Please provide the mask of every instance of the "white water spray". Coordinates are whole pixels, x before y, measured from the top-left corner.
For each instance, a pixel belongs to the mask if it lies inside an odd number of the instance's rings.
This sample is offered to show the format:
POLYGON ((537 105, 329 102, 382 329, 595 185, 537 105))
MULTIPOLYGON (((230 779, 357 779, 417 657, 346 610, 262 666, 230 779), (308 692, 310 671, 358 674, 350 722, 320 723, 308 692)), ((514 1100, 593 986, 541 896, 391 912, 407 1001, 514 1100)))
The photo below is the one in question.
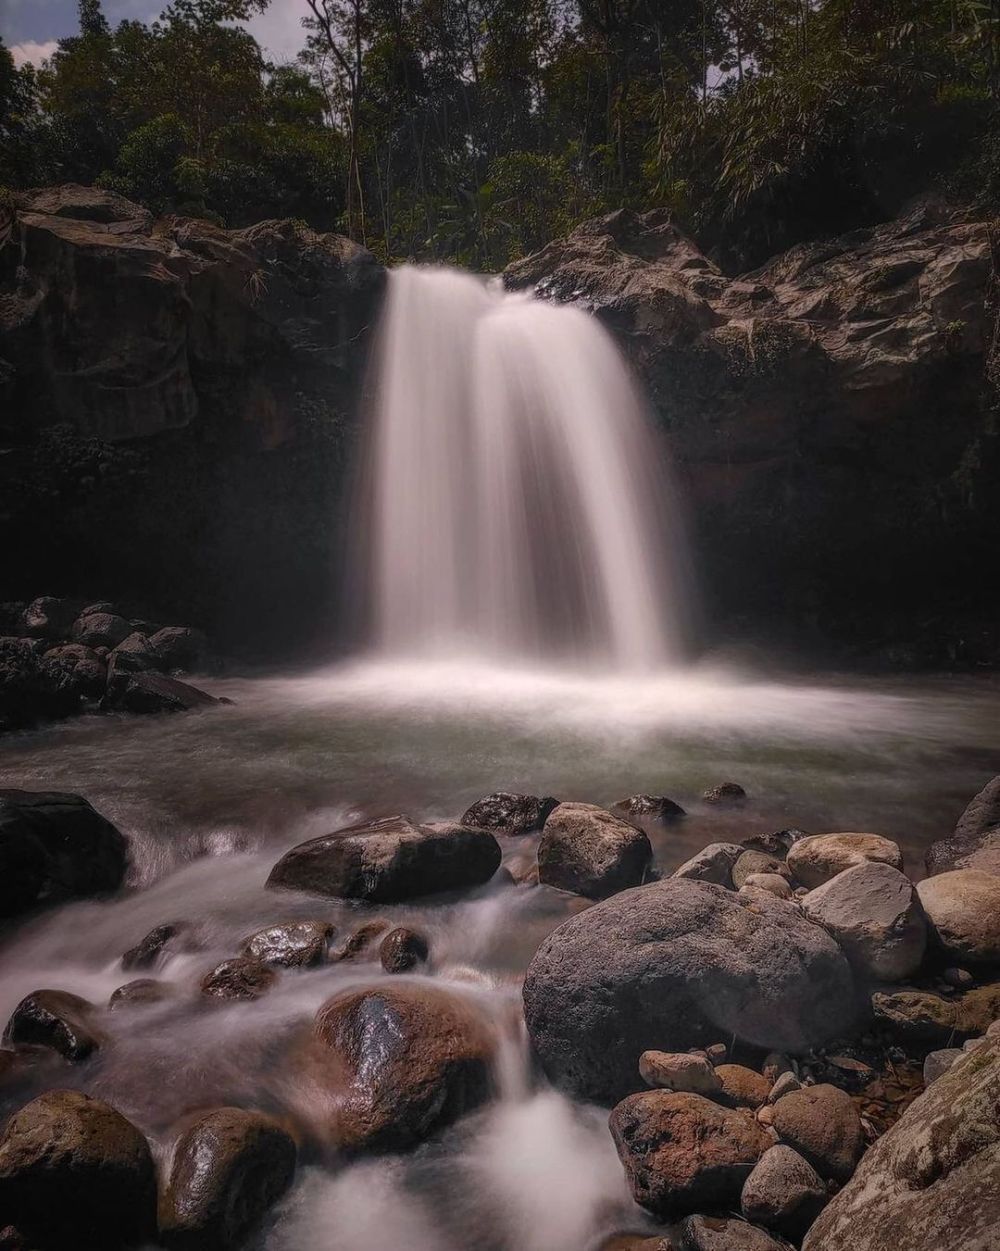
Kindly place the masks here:
POLYGON ((662 453, 649 427, 641 398, 610 336, 584 311, 507 294, 461 271, 407 267, 392 272, 377 354, 372 411, 358 509, 362 522, 361 561, 370 642, 380 653, 394 657, 462 655, 493 659, 587 661, 620 670, 654 669, 681 658, 689 599, 673 494, 662 453))

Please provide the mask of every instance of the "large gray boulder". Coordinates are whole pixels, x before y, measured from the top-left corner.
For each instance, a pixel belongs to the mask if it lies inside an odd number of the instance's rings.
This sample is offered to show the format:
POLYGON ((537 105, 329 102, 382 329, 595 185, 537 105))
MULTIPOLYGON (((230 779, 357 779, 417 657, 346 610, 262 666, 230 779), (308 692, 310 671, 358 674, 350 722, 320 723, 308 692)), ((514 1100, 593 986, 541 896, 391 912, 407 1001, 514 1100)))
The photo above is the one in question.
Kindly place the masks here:
POLYGON ((274 867, 266 883, 270 887, 305 891, 325 896, 364 899, 373 902, 388 903, 481 885, 492 877, 503 859, 499 843, 489 831, 448 822, 419 825, 403 815, 343 829, 308 841, 291 849, 274 867))
POLYGON ((958 1061, 909 1107, 899 1121, 868 1151, 853 1178, 821 1214, 805 1240, 804 1251, 994 1251, 1000 1243, 1000 1190, 996 1180, 1000 1172, 1000 1038, 994 1038, 958 1061))
POLYGON ((834 940, 789 903, 764 895, 750 899, 713 884, 673 878, 622 893, 566 921, 543 942, 528 968, 523 993, 527 1031, 544 1069, 555 1084, 581 1098, 609 1104, 640 1088, 639 1057, 647 1050, 679 1051, 733 1037, 767 1050, 799 1053, 847 1030, 854 1015, 854 982, 848 961, 834 940))
POLYGON ((903 980, 917 971, 923 959, 927 940, 926 919, 915 888, 905 875, 889 864, 869 862, 849 868, 807 894, 800 903, 807 917, 826 928, 839 943, 858 972, 864 976, 885 982, 903 980))
POLYGON ((1000 875, 1000 774, 985 785, 967 806, 950 837, 934 842, 928 850, 925 859, 928 875, 935 875, 957 869, 972 868, 1000 875))
POLYGON ((595 805, 580 803, 560 803, 546 819, 538 850, 539 882, 592 899, 603 899, 624 889, 640 885, 648 872, 652 861, 652 849, 647 834, 630 823, 595 805))

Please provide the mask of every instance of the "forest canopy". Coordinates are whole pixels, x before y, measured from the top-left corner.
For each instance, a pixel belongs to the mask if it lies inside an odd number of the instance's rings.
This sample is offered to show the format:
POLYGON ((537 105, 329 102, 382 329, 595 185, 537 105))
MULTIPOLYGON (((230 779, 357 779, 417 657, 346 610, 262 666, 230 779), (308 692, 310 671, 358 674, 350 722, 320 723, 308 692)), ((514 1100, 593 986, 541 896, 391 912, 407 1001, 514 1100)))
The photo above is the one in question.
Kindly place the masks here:
POLYGON ((68 180, 111 188, 158 211, 206 217, 232 227, 282 215, 350 234, 384 258, 450 259, 492 270, 564 233, 586 217, 621 207, 665 208, 728 268, 748 267, 789 244, 866 224, 895 213, 909 197, 935 187, 992 212, 1000 198, 1000 0, 309 0, 300 54, 292 64, 273 64, 242 24, 269 0, 174 0, 154 22, 109 24, 98 0, 79 0, 79 27, 41 68, 18 67, 0 43, 0 186, 15 189, 68 180))

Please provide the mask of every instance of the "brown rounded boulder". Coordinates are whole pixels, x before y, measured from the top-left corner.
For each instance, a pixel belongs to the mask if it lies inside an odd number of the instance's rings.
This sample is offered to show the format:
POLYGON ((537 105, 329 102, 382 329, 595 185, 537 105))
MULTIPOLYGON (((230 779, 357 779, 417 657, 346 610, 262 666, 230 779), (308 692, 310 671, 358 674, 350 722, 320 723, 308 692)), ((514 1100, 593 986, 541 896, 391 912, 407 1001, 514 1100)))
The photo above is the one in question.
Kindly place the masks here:
POLYGON ((109 1105, 76 1091, 49 1091, 21 1108, 9 1120, 0 1139, 0 1225, 10 1223, 34 1251, 115 1251, 153 1241, 156 1224, 156 1185, 153 1161, 145 1136, 109 1105))
POLYGON ((316 1089, 323 1130, 335 1146, 349 1154, 403 1149, 416 1144, 487 1100, 492 1092, 492 1062, 496 1044, 489 1024, 472 1002, 436 986, 417 982, 394 982, 347 990, 331 998, 317 1013, 306 1047, 303 1064, 316 1089))
POLYGON ((746 1111, 725 1109, 698 1094, 646 1091, 628 1097, 611 1111, 610 1126, 635 1201, 661 1219, 671 1219, 709 1209, 730 1209, 739 1206, 741 1190, 757 1161, 772 1144, 771 1136, 746 1111))
POLYGON ((648 872, 652 861, 652 849, 647 835, 635 826, 595 805, 579 803, 562 803, 552 811, 546 820, 538 850, 539 879, 541 883, 592 899, 604 899, 618 892, 641 884, 648 872))
POLYGON ((864 1149, 864 1136, 859 1114, 852 1100, 843 1090, 828 1084, 820 1084, 789 1093, 777 1101, 774 1107, 774 1128, 782 1140, 800 1154, 822 1177, 844 1182, 851 1178, 864 1149))

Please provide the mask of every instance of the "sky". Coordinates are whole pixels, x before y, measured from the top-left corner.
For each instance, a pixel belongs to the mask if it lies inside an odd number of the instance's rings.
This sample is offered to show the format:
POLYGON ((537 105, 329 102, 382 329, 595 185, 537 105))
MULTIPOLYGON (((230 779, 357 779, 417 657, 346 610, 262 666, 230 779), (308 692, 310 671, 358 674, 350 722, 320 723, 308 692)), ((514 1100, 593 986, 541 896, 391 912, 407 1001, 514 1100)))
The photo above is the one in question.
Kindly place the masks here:
MULTIPOLYGON (((77 24, 77 0, 0 0, 0 34, 19 64, 27 60, 37 64, 52 52, 58 39, 76 32, 77 24)), ((250 22, 249 27, 271 58, 279 62, 293 59, 304 43, 300 20, 307 9, 306 0, 272 0, 267 11, 250 22)), ((150 20, 161 12, 169 0, 104 0, 104 10, 112 25, 124 19, 150 20)))

